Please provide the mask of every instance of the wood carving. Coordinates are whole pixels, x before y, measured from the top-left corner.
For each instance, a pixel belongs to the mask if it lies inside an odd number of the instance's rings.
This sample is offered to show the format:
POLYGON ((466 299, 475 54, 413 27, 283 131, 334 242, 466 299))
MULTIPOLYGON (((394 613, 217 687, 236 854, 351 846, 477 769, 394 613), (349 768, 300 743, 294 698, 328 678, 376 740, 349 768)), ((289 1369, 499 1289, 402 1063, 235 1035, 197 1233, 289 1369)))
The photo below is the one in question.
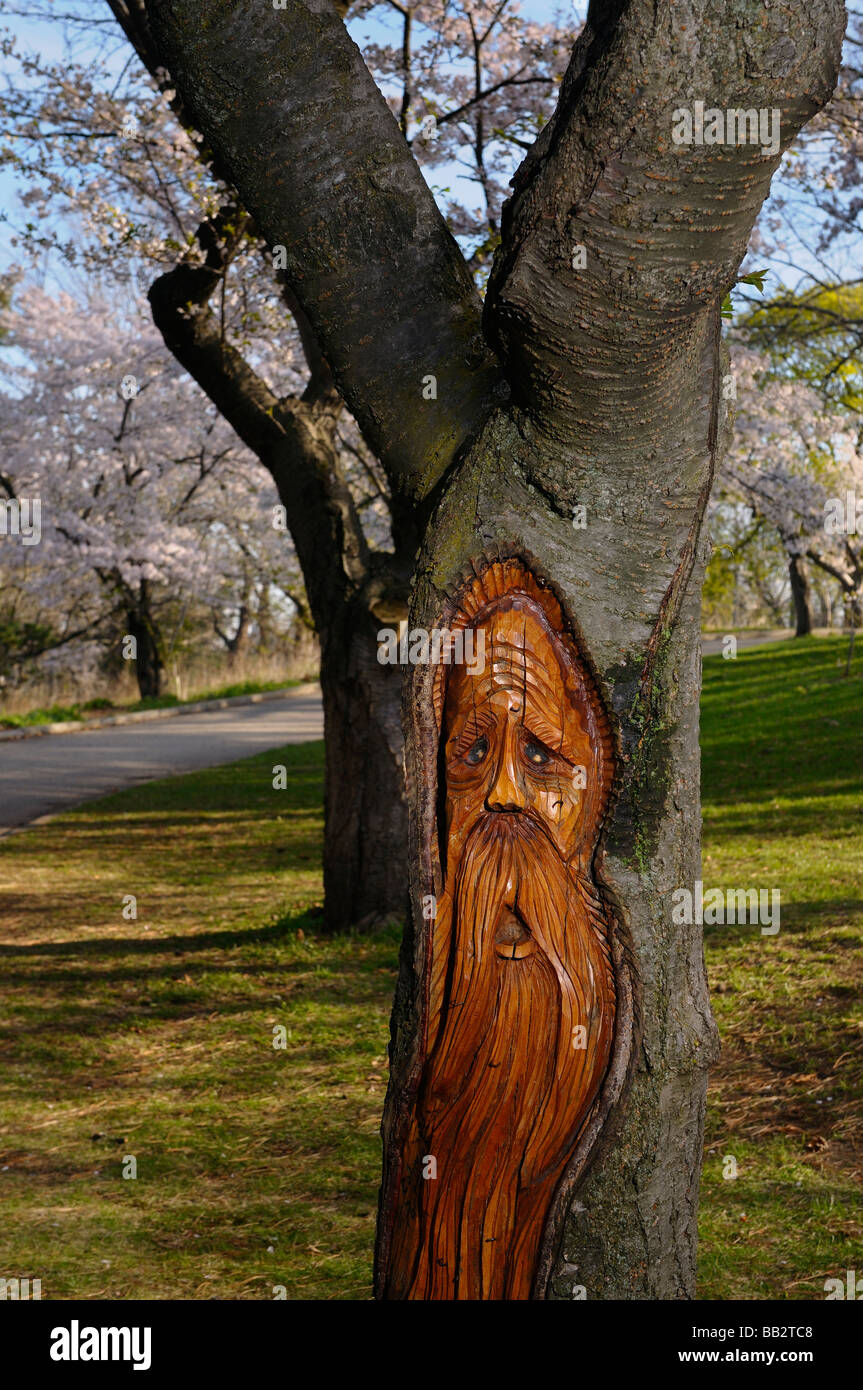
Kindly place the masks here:
POLYGON ((437 901, 424 959, 425 999, 418 1076, 385 1206, 384 1297, 399 1299, 525 1299, 531 1296, 543 1233, 556 1190, 587 1126, 611 1058, 617 1007, 611 917, 593 878, 593 858, 613 779, 612 743, 607 719, 556 597, 519 558, 490 563, 468 583, 445 618, 451 631, 470 626, 485 643, 485 667, 437 667, 431 690, 438 740, 437 901))

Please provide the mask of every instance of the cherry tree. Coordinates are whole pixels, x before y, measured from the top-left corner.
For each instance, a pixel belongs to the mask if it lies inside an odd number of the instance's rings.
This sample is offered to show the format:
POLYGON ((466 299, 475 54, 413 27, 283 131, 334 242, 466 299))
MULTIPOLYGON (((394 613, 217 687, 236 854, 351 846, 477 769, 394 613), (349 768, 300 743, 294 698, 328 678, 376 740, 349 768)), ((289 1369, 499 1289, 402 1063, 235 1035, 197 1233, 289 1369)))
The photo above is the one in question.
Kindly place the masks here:
POLYGON ((832 94, 846 14, 839 4, 735 7, 706 0, 681 8, 664 0, 595 1, 571 53, 554 112, 516 172, 483 302, 398 126, 334 7, 290 0, 278 11, 244 0, 151 0, 146 10, 182 99, 269 244, 285 246, 285 271, 321 351, 421 542, 413 564, 411 627, 426 632, 449 620, 478 628, 501 613, 501 661, 488 672, 494 695, 418 663, 411 672, 405 710, 411 815, 411 909, 394 1009, 376 1279, 380 1297, 482 1297, 486 1271, 535 1298, 675 1298, 691 1296, 706 1068, 715 1051, 698 924, 671 915, 676 889, 699 879, 698 732, 700 593, 707 548, 703 518, 729 430, 720 314, 783 150, 832 94), (547 982, 546 1019, 566 968, 552 969, 542 922, 555 934, 577 896, 594 925, 604 909, 603 1019, 614 996, 613 1034, 566 1150, 568 1039, 553 1023, 537 1048, 522 1025, 547 982), (694 107, 776 113, 780 135, 774 150, 728 141, 674 141, 675 112, 694 107), (530 1264, 506 1271, 519 1176, 508 1161, 524 1133, 531 1162, 530 1264), (468 1134, 469 1152, 422 1147, 428 1125, 455 1141, 467 1081, 481 1087, 492 1131, 468 1134), (494 1055, 487 1050, 461 987, 482 978, 485 1021, 498 972, 514 968, 500 992, 520 1026, 501 1031, 491 1003, 494 1055), (600 840, 577 844, 560 831, 590 805, 602 821, 600 840), (422 1225, 442 1189, 421 1167, 432 1157, 449 1176, 444 1225, 422 1225), (554 1190, 530 1137, 539 1119, 553 1124, 554 1190), (580 813, 572 777, 589 754, 594 775, 580 813), (478 875, 451 879, 456 833, 478 875), (471 932, 461 909, 482 911, 490 900, 501 910, 471 932), (524 931, 521 889, 546 901, 524 931), (480 832, 512 855, 476 857, 480 832), (565 685, 582 713, 561 730, 565 685), (472 1156, 482 1150, 488 1187, 474 1182, 472 1156), (517 973, 539 951, 550 973, 517 973), (508 1087, 510 1059, 525 1086, 508 1087))
POLYGON ((863 499, 863 460, 859 447, 859 422, 855 413, 826 406, 822 393, 802 380, 777 379, 766 356, 739 344, 733 356, 736 397, 736 438, 723 464, 722 481, 775 529, 786 552, 799 636, 811 630, 806 560, 815 565, 840 584, 852 624, 859 622, 860 590, 863 579, 863 535, 857 521, 856 497, 863 499))
POLYGON ((749 250, 777 273, 768 305, 750 296, 745 328, 752 347, 792 357, 799 348, 807 358, 809 378, 831 403, 847 401, 849 393, 860 401, 859 363, 863 346, 863 284, 859 272, 859 243, 863 227, 863 199, 860 192, 863 134, 863 8, 854 0, 847 5, 848 22, 837 86, 831 100, 804 129, 787 155, 752 237, 749 250))
MULTIPOLYGON (((541 1110, 555 1130, 531 1149, 531 1260, 517 1269, 518 1297, 681 1298, 694 1292, 695 1221, 707 1068, 715 1050, 698 922, 682 920, 670 910, 679 887, 699 881, 699 592, 708 548, 704 522, 711 487, 730 432, 721 314, 782 151, 829 99, 840 58, 845 9, 834 0, 779 9, 744 1, 593 0, 584 30, 572 45, 551 114, 516 171, 482 304, 473 269, 439 211, 402 129, 343 23, 344 10, 317 0, 148 0, 114 5, 185 130, 201 132, 201 151, 231 196, 206 218, 175 268, 150 290, 156 322, 179 358, 278 478, 324 648, 329 823, 339 827, 349 853, 364 822, 354 803, 358 746, 340 732, 355 712, 368 744, 370 730, 390 742, 371 664, 372 619, 382 605, 403 602, 412 577, 410 623, 422 633, 446 620, 478 625, 486 612, 506 613, 496 704, 462 676, 448 689, 420 662, 410 673, 406 702, 410 909, 392 1025, 376 1287, 381 1296, 467 1296, 508 1259, 510 1227, 494 1247, 521 1169, 508 1164, 493 1200, 473 1180, 470 1154, 447 1151, 440 1161, 467 1184, 483 1220, 468 1230, 451 1199, 452 1260, 436 1249, 416 1283, 414 1216, 422 1216, 424 1126, 462 1095, 445 1043, 476 1024, 458 989, 477 961, 485 982, 514 969, 507 985, 510 1019, 532 1018, 547 985, 541 1048, 522 1026, 501 1030, 492 1006, 491 1036, 500 1052, 475 1054, 489 1123, 472 1144, 493 1167, 498 1139, 511 1158, 511 1132, 531 1131, 541 1110), (254 235, 278 261, 310 373, 302 395, 278 396, 222 327, 221 295, 234 254, 254 235), (392 551, 371 551, 349 490, 334 489, 334 445, 343 400, 380 468, 389 497, 392 551), (477 829, 513 851, 498 859, 495 890, 506 896, 475 938, 478 949, 451 957, 464 939, 448 838, 452 825, 476 868, 477 829), (560 924, 570 925, 593 961, 582 983, 601 982, 602 1045, 592 1051, 589 1084, 561 1019, 574 1017, 572 988, 555 1015, 557 986, 571 987, 560 924), (677 142, 672 135, 679 108, 777 113, 777 148, 746 148, 746 140, 677 142), (546 900, 526 932, 514 909, 529 913, 531 895, 546 900), (543 922, 557 940, 559 971, 542 945, 543 922), (561 1077, 578 1076, 577 1121, 561 1077), (573 773, 592 769, 582 802, 573 773), (325 576, 315 568, 315 554, 336 556, 325 576), (527 1079, 512 1089, 508 1061, 527 1079)), ((403 858, 388 858, 374 838, 376 889, 388 878, 403 885, 403 858)), ((379 801, 400 779, 375 787, 379 801)))
POLYGON ((278 530, 277 500, 273 483, 166 350, 143 303, 120 306, 94 294, 83 300, 62 293, 54 297, 32 286, 19 294, 4 315, 4 350, 0 359, 4 491, 12 498, 40 499, 41 533, 38 546, 5 543, 3 557, 7 584, 28 597, 44 625, 60 640, 118 629, 134 658, 141 695, 158 695, 163 677, 165 638, 159 614, 177 594, 208 609, 225 626, 234 608, 247 626, 251 592, 296 582, 296 569, 284 534, 278 530), (71 615, 88 615, 83 631, 71 615))

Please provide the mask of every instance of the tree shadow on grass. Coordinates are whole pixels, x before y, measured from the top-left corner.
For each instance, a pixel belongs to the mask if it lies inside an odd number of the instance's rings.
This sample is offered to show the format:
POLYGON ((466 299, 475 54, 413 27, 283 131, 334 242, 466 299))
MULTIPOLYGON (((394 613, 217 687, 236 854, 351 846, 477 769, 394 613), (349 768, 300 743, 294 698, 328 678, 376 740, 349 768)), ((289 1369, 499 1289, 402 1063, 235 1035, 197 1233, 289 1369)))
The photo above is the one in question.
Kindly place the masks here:
POLYGON ((217 1013, 225 1018, 269 1008, 275 988, 284 993, 281 1008, 356 1010, 381 997, 381 971, 387 973, 387 997, 395 980, 400 927, 394 923, 358 937, 315 936, 319 915, 308 911, 287 913, 268 926, 161 937, 113 937, 91 940, 0 945, 5 985, 44 990, 46 996, 0 1030, 7 1046, 22 1042, 29 1036, 43 1036, 61 1017, 64 1031, 90 1038, 160 1022, 180 1023, 217 1013), (230 980, 210 986, 209 979, 229 976, 261 980, 260 992, 251 995, 231 989, 230 980), (151 1000, 130 1000, 114 993, 115 987, 129 985, 157 992, 151 1000), (248 959, 243 952, 261 946, 277 948, 265 959, 248 959), (167 980, 178 984, 175 998, 160 996, 159 991, 167 980), (128 966, 117 963, 131 957, 128 966))
MULTIPOLYGON (((846 945, 844 941, 832 942, 823 935, 823 931, 852 926, 863 929, 863 898, 839 898, 816 900, 781 900, 779 932, 761 936, 761 926, 758 922, 745 923, 709 924, 704 927, 705 947, 712 953, 751 942, 761 942, 766 945, 777 942, 781 945, 786 936, 793 936, 795 948, 824 950, 833 945, 846 945)), ((712 885, 708 884, 704 890, 706 894, 712 885)))

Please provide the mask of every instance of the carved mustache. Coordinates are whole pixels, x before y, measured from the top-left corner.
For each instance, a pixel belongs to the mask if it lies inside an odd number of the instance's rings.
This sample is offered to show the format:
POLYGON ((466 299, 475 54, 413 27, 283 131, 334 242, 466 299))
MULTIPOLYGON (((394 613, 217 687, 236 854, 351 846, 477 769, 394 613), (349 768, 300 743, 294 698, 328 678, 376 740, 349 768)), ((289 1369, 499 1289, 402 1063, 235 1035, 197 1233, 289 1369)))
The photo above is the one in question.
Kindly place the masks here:
POLYGON ((543 819, 529 807, 522 810, 500 811, 484 810, 479 813, 467 836, 464 852, 465 856, 471 851, 475 838, 481 838, 484 845, 491 843, 508 844, 519 842, 529 849, 537 842, 537 838, 546 842, 559 861, 560 855, 543 819))

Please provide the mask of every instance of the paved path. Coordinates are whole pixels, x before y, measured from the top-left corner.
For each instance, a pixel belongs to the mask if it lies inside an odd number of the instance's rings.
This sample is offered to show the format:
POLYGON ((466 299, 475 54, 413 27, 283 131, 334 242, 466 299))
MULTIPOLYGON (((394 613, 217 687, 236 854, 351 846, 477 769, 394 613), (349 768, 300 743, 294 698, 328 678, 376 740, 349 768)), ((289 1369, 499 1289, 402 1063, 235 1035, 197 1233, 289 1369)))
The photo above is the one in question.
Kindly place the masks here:
MULTIPOLYGON (((748 647, 787 639, 794 636, 794 629, 778 629, 737 632, 732 628, 728 633, 736 636, 738 647, 748 647)), ((723 635, 702 635, 702 649, 704 654, 716 654, 723 650, 722 644, 724 639, 723 635)), ((816 635, 820 635, 823 631, 819 629, 816 635)))
POLYGON ((43 815, 51 814, 134 784, 233 761, 280 745, 318 739, 323 736, 323 718, 320 694, 303 692, 265 703, 160 720, 0 743, 0 836, 43 815))

